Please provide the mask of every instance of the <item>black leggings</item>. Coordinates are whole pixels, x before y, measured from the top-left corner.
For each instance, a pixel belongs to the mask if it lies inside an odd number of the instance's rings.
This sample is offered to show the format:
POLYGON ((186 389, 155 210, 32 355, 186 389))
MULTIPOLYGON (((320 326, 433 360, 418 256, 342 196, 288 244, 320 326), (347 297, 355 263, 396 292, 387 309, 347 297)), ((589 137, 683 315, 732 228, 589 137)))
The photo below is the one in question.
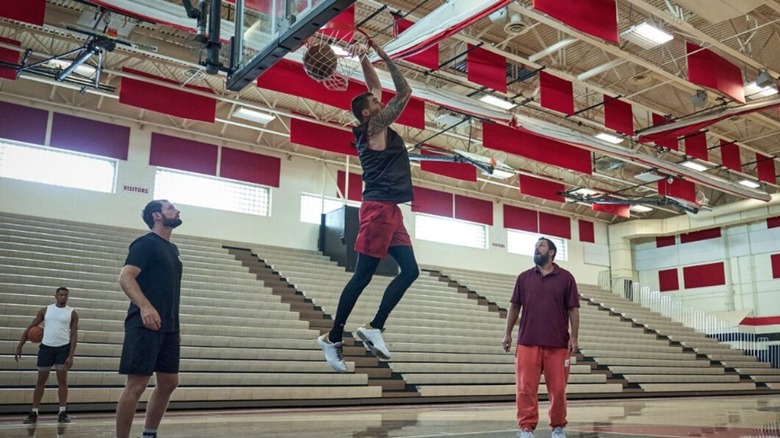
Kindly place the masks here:
MULTIPOLYGON (((399 274, 390 282, 385 291, 379 308, 374 318, 370 323, 373 328, 383 329, 388 316, 401 299, 406 291, 419 275, 419 269, 411 246, 395 246, 389 248, 389 253, 395 260, 400 268, 399 274)), ((343 290, 340 298, 332 330, 330 331, 329 338, 331 342, 341 342, 345 324, 363 290, 368 286, 374 274, 381 259, 359 253, 354 274, 343 290)))

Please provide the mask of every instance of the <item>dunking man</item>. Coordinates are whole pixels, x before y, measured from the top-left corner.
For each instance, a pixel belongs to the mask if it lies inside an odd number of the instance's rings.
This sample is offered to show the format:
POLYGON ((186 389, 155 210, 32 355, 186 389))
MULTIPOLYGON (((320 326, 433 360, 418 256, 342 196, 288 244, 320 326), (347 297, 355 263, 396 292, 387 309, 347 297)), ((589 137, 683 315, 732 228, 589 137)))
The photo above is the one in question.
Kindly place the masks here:
POLYGON ((362 177, 365 184, 359 215, 360 224, 355 246, 358 256, 354 274, 342 292, 332 330, 318 338, 318 344, 324 352, 329 365, 337 372, 346 372, 347 368, 343 358, 342 339, 345 324, 360 295, 370 282, 380 261, 389 253, 399 265, 401 273, 387 286, 378 310, 371 322, 357 328, 356 332, 373 354, 382 359, 390 359, 390 354, 382 336, 386 319, 419 274, 419 270, 412 247, 411 240, 404 226, 402 214, 397 204, 413 201, 413 193, 409 160, 404 140, 389 126, 398 118, 411 97, 411 89, 397 67, 381 47, 372 41, 370 45, 385 63, 394 83, 396 94, 384 107, 381 102, 382 87, 374 67, 366 57, 360 62, 369 92, 358 95, 352 101, 352 112, 360 124, 353 130, 363 172, 362 177))

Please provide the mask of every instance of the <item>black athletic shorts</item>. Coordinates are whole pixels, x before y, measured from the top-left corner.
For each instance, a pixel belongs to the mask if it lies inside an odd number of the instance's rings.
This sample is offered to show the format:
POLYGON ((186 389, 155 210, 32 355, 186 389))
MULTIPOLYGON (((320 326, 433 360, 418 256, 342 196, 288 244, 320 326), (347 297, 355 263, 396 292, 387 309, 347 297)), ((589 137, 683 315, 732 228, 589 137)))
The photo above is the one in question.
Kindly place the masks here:
POLYGON ((180 352, 179 332, 162 332, 150 330, 143 328, 126 328, 119 370, 119 374, 146 375, 151 375, 155 372, 168 373, 179 373, 180 352))
POLYGON ((63 346, 56 347, 52 347, 42 344, 40 344, 37 361, 37 368, 50 368, 53 366, 63 366, 70 352, 70 343, 63 346))

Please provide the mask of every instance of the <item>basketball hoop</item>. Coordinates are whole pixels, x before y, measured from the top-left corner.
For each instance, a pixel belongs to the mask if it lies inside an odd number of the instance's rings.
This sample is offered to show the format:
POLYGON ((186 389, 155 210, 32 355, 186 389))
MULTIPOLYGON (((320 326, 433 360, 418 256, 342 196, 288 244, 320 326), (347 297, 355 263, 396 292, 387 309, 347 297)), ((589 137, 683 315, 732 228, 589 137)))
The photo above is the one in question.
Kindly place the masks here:
POLYGON ((322 28, 305 42, 306 50, 303 56, 304 69, 309 77, 325 86, 328 90, 343 91, 347 89, 349 79, 359 67, 362 60, 367 54, 369 47, 369 37, 362 31, 351 26, 331 25, 322 28))

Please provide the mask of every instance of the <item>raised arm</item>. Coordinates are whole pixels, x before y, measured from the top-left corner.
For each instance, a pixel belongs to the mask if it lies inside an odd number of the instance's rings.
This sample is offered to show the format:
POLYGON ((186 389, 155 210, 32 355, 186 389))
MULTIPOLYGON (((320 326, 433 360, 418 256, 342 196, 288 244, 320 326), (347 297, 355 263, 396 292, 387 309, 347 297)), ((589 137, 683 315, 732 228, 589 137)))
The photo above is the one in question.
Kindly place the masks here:
POLYGON ((161 319, 157 311, 143 293, 136 279, 142 270, 135 265, 125 265, 120 274, 119 282, 121 287, 130 300, 139 307, 143 323, 146 328, 152 330, 159 330, 161 326, 161 319))
MULTIPOLYGON (((371 45, 378 55, 385 63, 394 83, 396 94, 378 114, 370 119, 367 130, 367 135, 369 140, 378 135, 384 135, 387 129, 399 116, 409 101, 411 94, 411 88, 395 64, 379 45, 372 41, 371 45)), ((367 85, 369 82, 368 76, 366 77, 367 85)))
POLYGON ((46 312, 46 307, 42 307, 39 311, 28 327, 24 331, 16 348, 15 355, 15 360, 18 362, 22 355, 22 349, 24 345, 28 339, 29 330, 33 327, 40 325, 44 320, 46 312))

